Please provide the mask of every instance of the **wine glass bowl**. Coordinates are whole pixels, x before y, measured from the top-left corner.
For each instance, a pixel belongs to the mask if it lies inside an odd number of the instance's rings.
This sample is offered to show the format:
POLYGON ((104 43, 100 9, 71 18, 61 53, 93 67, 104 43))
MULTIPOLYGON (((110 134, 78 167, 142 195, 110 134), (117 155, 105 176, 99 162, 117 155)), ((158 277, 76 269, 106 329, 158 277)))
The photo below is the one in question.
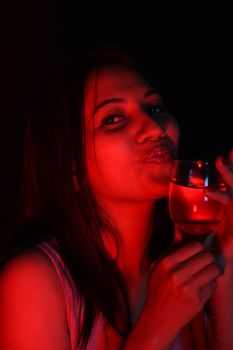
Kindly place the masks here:
POLYGON ((184 235, 191 235, 200 240, 205 237, 214 230, 220 221, 224 212, 224 205, 217 201, 208 197, 205 192, 205 189, 213 190, 218 189, 224 191, 225 187, 224 182, 216 168, 213 161, 201 160, 175 160, 173 164, 172 174, 169 192, 169 211, 172 219, 176 227, 180 229, 184 235))

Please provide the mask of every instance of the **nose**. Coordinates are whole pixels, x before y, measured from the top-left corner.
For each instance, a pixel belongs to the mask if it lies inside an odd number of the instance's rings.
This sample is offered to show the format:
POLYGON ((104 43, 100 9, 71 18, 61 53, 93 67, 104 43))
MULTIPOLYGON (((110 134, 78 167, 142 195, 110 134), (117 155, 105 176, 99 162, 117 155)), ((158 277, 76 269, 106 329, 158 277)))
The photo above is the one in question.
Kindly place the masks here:
POLYGON ((159 138, 167 136, 166 135, 166 125, 165 120, 161 120, 150 117, 152 116, 144 115, 142 120, 140 121, 140 125, 137 131, 136 136, 135 138, 137 143, 144 143, 148 141, 154 141, 159 138))

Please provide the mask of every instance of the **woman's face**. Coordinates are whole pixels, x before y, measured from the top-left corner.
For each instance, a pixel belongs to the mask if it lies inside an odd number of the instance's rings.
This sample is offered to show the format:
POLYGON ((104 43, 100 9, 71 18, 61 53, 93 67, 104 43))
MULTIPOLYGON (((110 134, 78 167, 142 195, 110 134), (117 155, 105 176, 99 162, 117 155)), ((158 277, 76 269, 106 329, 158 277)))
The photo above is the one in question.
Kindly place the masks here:
POLYGON ((162 99, 143 78, 134 71, 122 66, 109 66, 90 76, 86 86, 85 101, 86 160, 89 179, 93 190, 98 200, 110 201, 153 201, 166 195, 168 191, 168 187, 172 162, 175 156, 179 135, 178 127, 174 118, 164 110, 162 99))

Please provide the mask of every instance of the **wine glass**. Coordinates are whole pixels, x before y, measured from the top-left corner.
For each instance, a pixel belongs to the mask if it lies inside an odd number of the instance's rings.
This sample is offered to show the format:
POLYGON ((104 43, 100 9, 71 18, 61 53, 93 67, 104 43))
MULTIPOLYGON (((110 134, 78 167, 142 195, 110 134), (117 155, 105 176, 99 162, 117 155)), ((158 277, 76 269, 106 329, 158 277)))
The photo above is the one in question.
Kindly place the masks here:
POLYGON ((173 164, 172 174, 169 192, 169 211, 172 219, 175 225, 180 231, 182 239, 195 239, 203 242, 207 236, 214 230, 222 218, 224 211, 224 205, 206 196, 205 189, 219 189, 224 191, 225 185, 221 176, 215 167, 214 161, 202 160, 175 160, 173 164))

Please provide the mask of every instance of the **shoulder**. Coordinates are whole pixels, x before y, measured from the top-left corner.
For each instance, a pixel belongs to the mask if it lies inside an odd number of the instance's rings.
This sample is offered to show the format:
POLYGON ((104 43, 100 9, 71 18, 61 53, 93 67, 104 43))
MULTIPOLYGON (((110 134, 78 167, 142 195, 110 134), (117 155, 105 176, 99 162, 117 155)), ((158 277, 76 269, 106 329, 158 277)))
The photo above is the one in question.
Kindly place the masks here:
POLYGON ((20 349, 26 348, 41 349, 69 349, 66 347, 60 348, 59 341, 54 338, 60 339, 60 344, 67 342, 66 335, 67 330, 65 300, 61 285, 55 269, 48 256, 36 247, 29 250, 19 253, 5 264, 0 273, 0 307, 1 311, 0 322, 0 348, 7 349, 9 348, 4 345, 10 342, 11 346, 9 349, 20 349), (36 339, 40 339, 36 346, 36 339), (50 342, 54 341, 54 345, 50 342))
POLYGON ((41 283, 41 288, 43 288, 47 281, 47 285, 51 284, 51 286, 57 284, 58 280, 55 269, 48 256, 42 252, 40 248, 35 247, 18 253, 7 262, 2 268, 0 272, 0 283, 1 289, 5 284, 14 283, 19 284, 19 282, 24 283, 27 281, 27 287, 33 287, 34 283, 41 283))

